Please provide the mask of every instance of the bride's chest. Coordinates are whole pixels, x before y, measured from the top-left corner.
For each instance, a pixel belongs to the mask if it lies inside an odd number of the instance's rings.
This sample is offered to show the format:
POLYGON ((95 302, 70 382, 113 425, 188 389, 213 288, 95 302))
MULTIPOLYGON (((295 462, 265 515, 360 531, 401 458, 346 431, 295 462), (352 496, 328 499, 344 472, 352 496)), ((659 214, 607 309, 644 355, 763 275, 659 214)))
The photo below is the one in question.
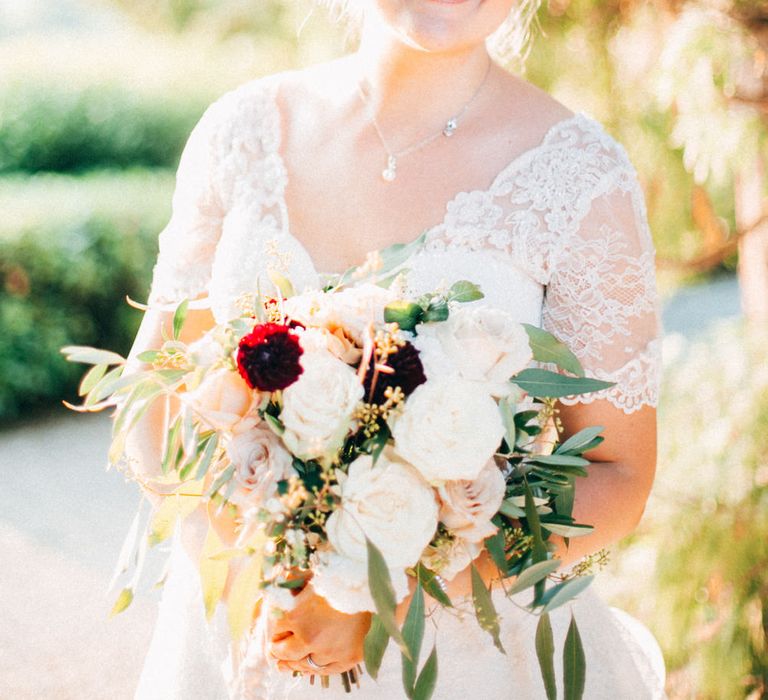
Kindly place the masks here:
MULTIPOLYGON (((292 232, 284 196, 263 198, 252 192, 247 197, 245 192, 235 199, 223 222, 221 235, 215 252, 209 291, 213 313, 220 322, 238 315, 253 295, 275 291, 276 274, 289 279, 297 291, 320 287, 331 277, 331 273, 318 268, 308 250, 292 232)), ((539 325, 544 287, 508 249, 507 232, 497 231, 497 246, 488 240, 488 234, 482 230, 482 221, 475 219, 474 226, 452 229, 443 222, 425 231, 421 240, 404 241, 409 249, 400 267, 408 294, 415 296, 447 286, 459 280, 469 280, 479 285, 485 296, 483 302, 510 312, 520 321, 539 325)), ((322 260, 335 261, 334 273, 342 268, 345 258, 343 254, 336 255, 338 241, 330 231, 322 260)))

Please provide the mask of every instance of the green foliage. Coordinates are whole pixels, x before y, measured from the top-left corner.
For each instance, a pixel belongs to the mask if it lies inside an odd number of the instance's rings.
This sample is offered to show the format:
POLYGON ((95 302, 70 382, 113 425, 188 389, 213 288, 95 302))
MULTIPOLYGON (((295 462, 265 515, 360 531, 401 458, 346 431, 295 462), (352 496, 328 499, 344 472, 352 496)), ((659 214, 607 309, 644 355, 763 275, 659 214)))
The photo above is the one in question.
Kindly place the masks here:
POLYGON ((768 691, 768 538, 768 372, 765 360, 766 332, 750 331, 736 323, 721 325, 693 345, 671 338, 665 355, 671 357, 660 408, 661 443, 657 484, 641 532, 632 540, 616 574, 635 583, 617 602, 651 625, 662 646, 669 668, 670 697, 707 699, 764 697, 768 691), (655 552, 651 562, 640 554, 655 552), (655 576, 649 575, 653 560, 656 565, 655 576))
POLYGON ((100 85, 74 90, 67 86, 42 83, 7 86, 0 93, 0 101, 3 105, 3 117, 0 121, 0 173, 14 171, 79 171, 92 168, 137 166, 174 167, 189 133, 206 106, 191 98, 185 99, 142 96, 115 85, 100 85))
POLYGON ((129 349, 141 315, 125 303, 126 294, 142 301, 146 295, 152 263, 156 254, 156 237, 168 215, 171 178, 153 173, 114 174, 104 173, 83 178, 47 177, 24 185, 13 179, 0 186, 23 203, 25 192, 34 203, 50 188, 53 200, 70 190, 75 207, 48 208, 46 222, 37 210, 29 220, 16 220, 17 230, 0 229, 0 369, 0 417, 17 416, 23 408, 48 401, 74 397, 82 367, 67 362, 58 349, 73 344, 109 347, 123 353, 129 349), (99 207, 97 194, 110 188, 125 198, 123 210, 108 214, 99 207), (94 194, 92 207, 81 207, 78 196, 86 200, 89 189, 94 194))

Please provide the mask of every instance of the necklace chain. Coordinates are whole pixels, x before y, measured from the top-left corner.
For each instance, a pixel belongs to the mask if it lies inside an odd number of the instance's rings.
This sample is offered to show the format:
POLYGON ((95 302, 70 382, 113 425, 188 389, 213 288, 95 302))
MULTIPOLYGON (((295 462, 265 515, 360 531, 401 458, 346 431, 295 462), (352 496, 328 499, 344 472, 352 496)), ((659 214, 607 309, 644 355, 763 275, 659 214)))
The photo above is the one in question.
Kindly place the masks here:
MULTIPOLYGON (((382 172, 382 178, 389 183, 396 178, 397 163, 399 159, 425 147, 441 136, 450 137, 457 129, 461 118, 478 96, 486 82, 491 69, 491 61, 489 60, 483 79, 480 83, 471 97, 456 114, 449 118, 441 130, 395 153, 390 149, 379 125, 371 109, 369 109, 369 118, 380 142, 387 156, 387 166, 382 172)), ((368 100, 360 82, 358 82, 358 93, 364 105, 369 107, 368 100)))

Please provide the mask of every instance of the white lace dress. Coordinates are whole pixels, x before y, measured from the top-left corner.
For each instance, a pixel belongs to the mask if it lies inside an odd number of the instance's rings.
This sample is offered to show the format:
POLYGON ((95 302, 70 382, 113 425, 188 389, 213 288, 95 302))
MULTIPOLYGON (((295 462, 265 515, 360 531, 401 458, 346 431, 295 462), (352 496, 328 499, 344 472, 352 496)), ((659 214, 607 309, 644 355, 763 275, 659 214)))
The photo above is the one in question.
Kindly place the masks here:
MULTIPOLYGON (((476 280, 483 288, 486 303, 511 312, 519 321, 541 325, 571 345, 590 374, 617 383, 611 389, 579 400, 604 398, 626 413, 657 403, 659 360, 653 252, 642 193, 625 151, 592 119, 580 113, 552 126, 541 143, 513 159, 486 190, 459 193, 447 204, 443 221, 427 231, 424 244, 407 260, 407 283, 415 294, 460 279, 476 280)), ((281 119, 275 94, 281 79, 277 76, 249 83, 213 103, 191 135, 179 167, 171 221, 160 236, 160 250, 151 292, 152 303, 171 303, 186 298, 206 297, 218 322, 237 315, 237 298, 256 289, 258 278, 272 268, 289 276, 297 288, 320 286, 324 277, 291 231, 284 197, 288 175, 280 153, 281 119)), ((195 568, 177 543, 160 608, 157 626, 136 696, 140 700, 269 700, 317 697, 332 700, 344 694, 339 682, 326 690, 278 672, 264 662, 256 633, 236 675, 231 669, 240 652, 231 654, 222 605, 211 624, 206 623, 195 568)), ((534 649, 535 619, 518 608, 528 600, 509 600, 499 593, 494 595, 502 620, 502 639, 507 655, 500 654, 472 617, 437 612, 427 632, 437 643, 440 666, 436 700, 545 698, 534 649)), ((560 649, 572 612, 577 619, 587 655, 587 700, 641 700, 663 697, 663 664, 651 635, 628 616, 614 612, 589 592, 552 615, 556 646, 560 649)), ((391 644, 377 682, 364 675, 358 695, 366 700, 402 698, 399 655, 391 644)))

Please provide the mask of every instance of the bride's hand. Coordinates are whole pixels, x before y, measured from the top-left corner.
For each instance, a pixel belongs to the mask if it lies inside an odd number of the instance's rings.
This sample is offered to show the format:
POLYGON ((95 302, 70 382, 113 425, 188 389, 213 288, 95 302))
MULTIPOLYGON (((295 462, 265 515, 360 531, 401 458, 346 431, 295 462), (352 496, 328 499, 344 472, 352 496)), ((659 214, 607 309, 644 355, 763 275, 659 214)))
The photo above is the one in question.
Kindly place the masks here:
POLYGON ((309 583, 296 597, 294 609, 277 618, 270 618, 268 630, 268 653, 278 661, 278 667, 282 670, 300 671, 309 674, 333 675, 348 671, 363 660, 363 642, 370 625, 371 613, 344 614, 331 607, 324 598, 316 594, 309 583), (313 660, 322 670, 313 667, 306 661, 309 654, 313 660))

